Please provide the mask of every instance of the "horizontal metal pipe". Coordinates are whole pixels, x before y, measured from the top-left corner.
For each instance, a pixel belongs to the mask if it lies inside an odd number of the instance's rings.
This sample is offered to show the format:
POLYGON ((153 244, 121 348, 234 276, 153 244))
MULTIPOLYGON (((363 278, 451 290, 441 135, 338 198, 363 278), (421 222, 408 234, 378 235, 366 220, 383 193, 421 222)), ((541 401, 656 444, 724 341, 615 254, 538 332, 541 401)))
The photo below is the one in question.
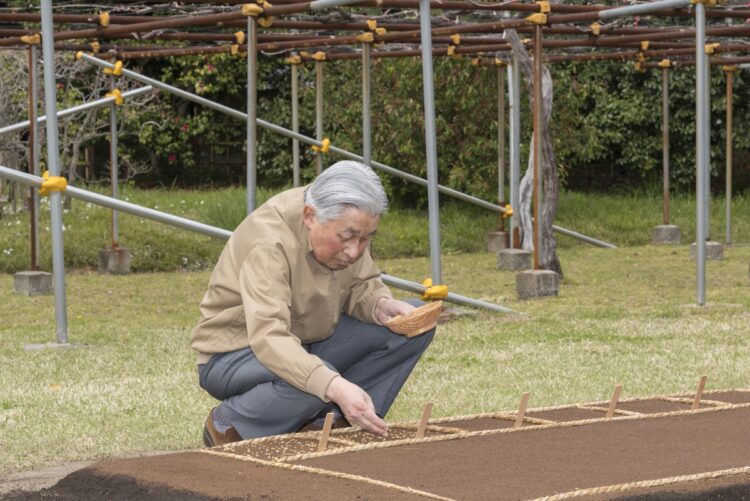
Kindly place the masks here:
MULTIPOLYGON (((504 313, 517 313, 509 308, 480 300, 475 299, 449 292, 445 300, 457 304, 484 308, 493 311, 504 313)), ((406 291, 422 294, 426 289, 423 285, 385 274, 380 275, 384 283, 406 291)))
MULTIPOLYGON (((181 217, 82 189, 72 186, 68 186, 65 191, 65 195, 94 204, 158 222, 212 237, 227 240, 232 236, 232 231, 216 227, 181 217)), ((43 178, 3 166, 0 166, 0 177, 38 188, 42 185, 43 178)), ((454 293, 449 293, 445 300, 456 304, 480 307, 493 311, 507 313, 513 313, 511 309, 483 301, 474 299, 454 293)), ((419 284, 382 273, 381 277, 384 283, 408 291, 420 293, 424 293, 425 287, 419 284)))
POLYGON ((685 7, 691 4, 691 0, 662 0, 651 2, 599 11, 599 19, 610 19, 618 17, 646 14, 661 10, 670 9, 677 9, 685 7))
MULTIPOLYGON (((179 96, 183 98, 245 121, 247 118, 247 114, 212 101, 129 70, 123 69, 123 75, 179 96)), ((441 185, 437 185, 439 191, 453 197, 496 212, 505 213, 505 208, 441 185)), ((321 142, 258 118, 256 122, 259 126, 307 144, 322 146, 321 142)), ((423 186, 427 187, 427 180, 404 172, 376 161, 372 161, 371 166, 390 174, 423 186)), ((337 147, 330 145, 329 150, 346 158, 362 162, 363 157, 337 147)), ((83 59, 101 67, 114 68, 113 64, 83 53, 83 59)), ((587 242, 604 247, 616 247, 614 246, 586 236, 587 242)), ((557 227, 552 227, 557 231, 567 231, 569 235, 577 238, 578 233, 557 227)))
MULTIPOLYGON (((115 99, 114 97, 106 97, 91 101, 59 111, 56 115, 60 118, 73 114, 109 105, 113 103, 115 99)), ((0 134, 23 130, 29 127, 30 122, 28 120, 0 128, 0 134)), ((153 87, 149 86, 146 86, 136 89, 124 92, 122 94, 123 99, 138 96, 152 91, 153 87)), ((37 118, 37 124, 46 123, 46 115, 42 115, 37 118)))

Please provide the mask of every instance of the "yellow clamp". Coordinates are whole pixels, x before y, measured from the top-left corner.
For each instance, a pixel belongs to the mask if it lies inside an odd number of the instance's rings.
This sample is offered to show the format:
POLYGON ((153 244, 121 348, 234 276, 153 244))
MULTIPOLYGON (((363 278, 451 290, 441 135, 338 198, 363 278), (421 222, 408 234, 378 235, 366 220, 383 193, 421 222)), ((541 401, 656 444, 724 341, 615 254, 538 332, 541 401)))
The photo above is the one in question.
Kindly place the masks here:
POLYGON ((642 62, 638 61, 634 63, 634 68, 637 72, 641 72, 641 73, 645 72, 645 68, 643 67, 642 62))
POLYGON ((374 31, 377 29, 377 20, 373 19, 369 19, 371 20, 367 20, 366 23, 368 27, 369 30, 374 31))
POLYGON ((728 73, 738 72, 738 67, 735 65, 723 65, 722 68, 722 70, 728 73))
POLYGON ((590 25, 592 35, 599 36, 600 34, 601 28, 601 24, 597 22, 594 22, 594 23, 590 25))
POLYGON ((705 52, 710 55, 715 53, 715 50, 720 47, 721 43, 712 43, 710 44, 706 44, 705 47, 705 52))
POLYGON ((326 53, 321 51, 319 51, 315 53, 310 55, 311 59, 315 60, 316 61, 325 61, 326 59, 326 53))
POLYGON ((445 298, 448 294, 448 285, 433 285, 432 278, 426 278, 422 283, 426 288, 421 297, 422 300, 432 300, 441 299, 445 298))
POLYGON ((45 171, 42 176, 43 178, 42 184, 39 190, 39 194, 43 196, 47 196, 53 192, 61 192, 66 190, 67 186, 67 181, 64 177, 54 176, 50 177, 48 171, 45 171))
POLYGON ((114 68, 105 68, 103 73, 111 75, 118 76, 122 75, 123 66, 123 62, 121 61, 116 61, 114 64, 114 68))
POLYGON ((261 17, 257 19, 257 24, 260 26, 264 28, 268 28, 272 26, 275 19, 273 16, 269 16, 265 17, 261 17))
POLYGON ((495 65, 500 66, 504 66, 506 63, 503 61, 497 58, 495 58, 494 63, 495 65))
POLYGON ((455 49, 457 48, 453 45, 449 45, 447 49, 447 55, 450 56, 456 56, 455 49))
POLYGON ((263 8, 256 4, 243 4, 241 9, 241 13, 245 16, 250 16, 257 17, 263 13, 263 8))
POLYGON ((324 138, 321 142, 321 146, 313 145, 312 148, 313 151, 321 153, 328 153, 328 152, 330 148, 330 139, 326 138, 324 138))
POLYGON ((546 25, 547 23, 547 15, 543 13, 535 13, 526 17, 526 21, 537 25, 546 25))
POLYGON ((109 12, 104 11, 100 13, 98 17, 99 25, 103 27, 108 27, 110 24, 110 16, 109 12))
POLYGON ((356 36, 356 40, 357 42, 366 43, 370 43, 374 42, 374 37, 373 33, 369 32, 365 32, 360 34, 356 36))
POLYGON ((459 45, 461 42, 461 35, 458 33, 451 35, 450 38, 453 45, 459 45))
POLYGON ((374 30, 375 34, 380 35, 387 33, 387 29, 382 27, 379 27, 374 30))
POLYGON ((662 59, 661 61, 657 63, 657 66, 661 68, 670 68, 671 66, 671 61, 668 59, 662 59))
POLYGON ((646 61, 646 57, 644 53, 639 51, 637 55, 637 58, 639 62, 644 62, 646 61))
POLYGON ((479 59, 478 57, 476 58, 471 58, 471 65, 474 66, 478 66, 479 64, 479 59))
POLYGON ((77 51, 75 55, 75 59, 78 60, 79 60, 83 57, 84 53, 83 51, 77 51))
POLYGON ((234 33, 235 39, 236 44, 240 45, 244 44, 246 37, 245 33, 242 31, 238 31, 234 33))
POLYGON ((284 61, 290 64, 301 64, 302 60, 300 56, 298 55, 292 55, 294 56, 287 57, 284 61))
POLYGON ((113 89, 112 91, 106 94, 106 97, 114 97, 115 101, 115 105, 119 105, 123 104, 123 98, 120 90, 118 89, 113 89))
POLYGON ((701 3, 699 4, 703 4, 707 7, 715 7, 717 4, 717 0, 691 0, 691 4, 695 5, 696 4, 701 3))
POLYGON ((513 210, 512 206, 510 204, 506 204, 504 208, 504 212, 502 213, 502 217, 504 218, 508 218, 512 217, 514 213, 513 210))
POLYGON ((37 45, 41 42, 41 38, 40 34, 35 34, 33 35, 25 35, 21 37, 20 38, 21 41, 26 44, 31 45, 37 45))
POLYGON ((650 43, 648 40, 645 40, 640 42, 640 49, 641 51, 645 51, 648 50, 650 43))
POLYGON ((551 8, 550 1, 546 0, 541 0, 543 1, 537 1, 536 3, 540 8, 540 13, 544 13, 545 14, 551 12, 551 8))
POLYGON ((230 47, 230 54, 233 55, 237 55, 239 52, 239 45, 237 44, 232 44, 230 47))
POLYGON ((99 52, 100 50, 100 45, 98 41, 92 41, 90 45, 93 53, 95 54, 99 52))

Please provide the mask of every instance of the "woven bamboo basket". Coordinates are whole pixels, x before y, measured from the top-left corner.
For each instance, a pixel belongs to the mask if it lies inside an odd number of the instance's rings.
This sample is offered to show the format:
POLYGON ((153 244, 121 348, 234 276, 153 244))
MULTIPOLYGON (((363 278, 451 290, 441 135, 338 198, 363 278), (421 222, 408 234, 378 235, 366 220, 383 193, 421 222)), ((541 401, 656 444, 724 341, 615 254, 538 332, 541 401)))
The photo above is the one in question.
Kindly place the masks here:
POLYGON ((409 315, 398 315, 388 320, 385 325, 393 332, 409 337, 413 337, 422 334, 436 326, 443 307, 443 301, 435 301, 414 309, 409 315))

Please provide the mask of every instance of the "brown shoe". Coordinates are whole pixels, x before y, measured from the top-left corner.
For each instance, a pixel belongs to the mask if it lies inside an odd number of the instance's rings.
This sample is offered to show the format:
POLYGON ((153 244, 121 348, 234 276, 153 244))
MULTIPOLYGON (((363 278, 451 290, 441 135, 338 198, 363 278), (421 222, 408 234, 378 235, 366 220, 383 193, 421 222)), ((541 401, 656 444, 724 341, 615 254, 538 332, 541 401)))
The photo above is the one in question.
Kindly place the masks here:
MULTIPOLYGON (((312 431, 321 431, 323 427, 323 420, 319 419, 307 423, 297 430, 297 433, 300 433, 312 431)), ((342 415, 334 420, 332 425, 332 429, 336 429, 345 428, 351 427, 351 425, 342 415)))
POLYGON ((209 413, 209 415, 204 426, 203 441, 206 447, 212 447, 224 445, 229 443, 241 441, 243 439, 233 427, 228 428, 223 434, 217 431, 214 425, 212 416, 214 408, 209 413))

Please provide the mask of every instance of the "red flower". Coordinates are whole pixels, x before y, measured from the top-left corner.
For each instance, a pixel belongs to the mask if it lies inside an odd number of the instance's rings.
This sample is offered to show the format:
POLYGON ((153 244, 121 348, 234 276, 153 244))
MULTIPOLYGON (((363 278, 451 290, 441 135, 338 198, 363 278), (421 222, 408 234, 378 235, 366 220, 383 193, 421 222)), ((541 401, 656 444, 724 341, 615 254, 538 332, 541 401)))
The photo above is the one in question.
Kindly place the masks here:
POLYGON ((210 72, 215 70, 214 66, 212 64, 207 64, 206 66, 206 70, 210 72))
POLYGON ((188 131, 189 129, 189 124, 185 123, 187 124, 182 125, 181 128, 182 131, 188 131))
POLYGON ((171 163, 175 162, 177 158, 177 155, 173 153, 170 153, 168 156, 168 161, 171 163))

